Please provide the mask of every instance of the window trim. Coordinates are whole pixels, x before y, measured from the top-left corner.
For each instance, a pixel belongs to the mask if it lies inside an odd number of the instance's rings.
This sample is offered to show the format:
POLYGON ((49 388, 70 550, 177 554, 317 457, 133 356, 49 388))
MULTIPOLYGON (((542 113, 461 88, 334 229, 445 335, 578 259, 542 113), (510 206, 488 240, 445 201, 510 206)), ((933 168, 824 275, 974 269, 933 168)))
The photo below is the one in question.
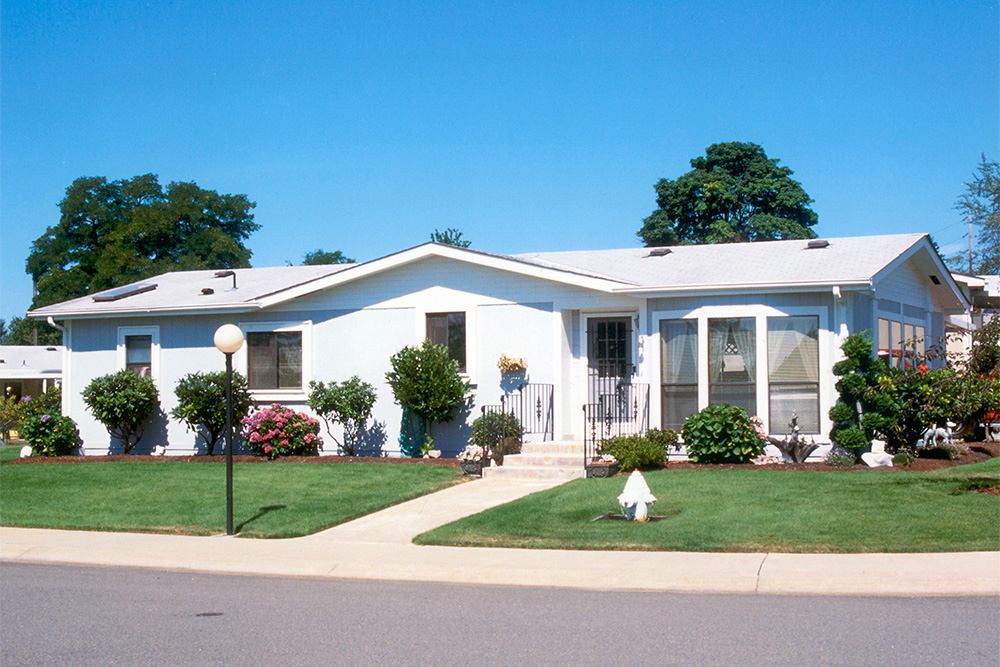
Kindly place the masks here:
MULTIPOLYGON (((238 324, 246 339, 248 333, 272 333, 297 332, 301 334, 302 384, 300 388, 268 389, 250 389, 250 395, 258 401, 271 401, 306 400, 309 390, 309 383, 312 379, 312 320, 293 322, 242 322, 238 324)), ((234 355, 234 369, 248 377, 249 362, 248 345, 245 340, 239 351, 234 355)))
POLYGON ((125 343, 127 337, 134 336, 151 336, 150 376, 157 384, 160 377, 161 370, 160 365, 160 327, 156 325, 148 325, 144 326, 122 326, 117 328, 117 370, 123 370, 127 368, 127 355, 125 343))

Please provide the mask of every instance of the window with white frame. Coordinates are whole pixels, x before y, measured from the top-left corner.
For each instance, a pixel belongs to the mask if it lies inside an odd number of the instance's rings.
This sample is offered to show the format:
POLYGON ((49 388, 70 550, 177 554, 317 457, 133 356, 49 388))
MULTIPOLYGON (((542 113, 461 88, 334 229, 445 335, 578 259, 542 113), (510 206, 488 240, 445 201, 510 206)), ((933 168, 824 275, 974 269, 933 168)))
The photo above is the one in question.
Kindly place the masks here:
POLYGON ((240 328, 244 331, 246 341, 243 359, 245 366, 249 389, 258 392, 276 392, 282 395, 291 392, 304 392, 309 380, 311 322, 296 323, 241 323, 240 328))
POLYGON ((753 317, 708 319, 709 351, 708 357, 709 373, 709 404, 727 404, 743 408, 751 416, 757 414, 756 399, 757 366, 756 353, 756 321, 753 317))
POLYGON ((790 317, 767 317, 769 409, 769 433, 790 434, 790 424, 793 414, 798 418, 797 423, 803 433, 818 433, 820 429, 819 398, 819 316, 794 316, 790 317))
POLYGON ((118 368, 127 369, 142 377, 157 377, 159 372, 158 363, 159 339, 159 326, 147 326, 145 327, 119 327, 118 332, 118 368))
POLYGON ((661 427, 680 431, 685 419, 690 415, 698 412, 698 322, 694 319, 660 320, 661 360, 661 427))

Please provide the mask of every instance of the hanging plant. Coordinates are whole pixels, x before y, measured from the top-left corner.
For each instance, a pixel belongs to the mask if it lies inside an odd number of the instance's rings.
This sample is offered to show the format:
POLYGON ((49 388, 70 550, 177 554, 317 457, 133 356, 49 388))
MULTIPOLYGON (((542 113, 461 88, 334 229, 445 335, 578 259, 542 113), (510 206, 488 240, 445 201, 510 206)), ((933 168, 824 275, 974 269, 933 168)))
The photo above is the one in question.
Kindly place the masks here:
POLYGON ((504 354, 501 355, 497 365, 501 372, 505 374, 522 372, 527 369, 527 360, 524 358, 514 358, 508 357, 504 354))

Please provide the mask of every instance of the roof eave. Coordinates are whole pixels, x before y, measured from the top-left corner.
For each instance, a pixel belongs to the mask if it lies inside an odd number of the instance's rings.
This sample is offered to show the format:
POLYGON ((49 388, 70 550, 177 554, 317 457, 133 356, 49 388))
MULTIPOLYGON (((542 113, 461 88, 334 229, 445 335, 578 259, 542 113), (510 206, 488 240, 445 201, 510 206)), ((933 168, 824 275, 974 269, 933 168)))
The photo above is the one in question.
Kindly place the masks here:
POLYGON ((167 314, 171 315, 252 312, 260 309, 261 305, 257 303, 242 303, 227 305, 184 306, 168 306, 122 309, 102 311, 48 311, 44 308, 28 312, 27 316, 34 319, 44 319, 51 317, 56 320, 79 319, 103 319, 124 316, 162 315, 167 314))
POLYGON ((632 288, 622 288, 611 290, 616 294, 625 294, 635 296, 654 297, 659 295, 668 296, 744 293, 769 293, 818 292, 831 291, 835 286, 844 289, 870 289, 872 280, 866 279, 841 280, 743 283, 737 284, 714 284, 671 286, 651 286, 632 288))

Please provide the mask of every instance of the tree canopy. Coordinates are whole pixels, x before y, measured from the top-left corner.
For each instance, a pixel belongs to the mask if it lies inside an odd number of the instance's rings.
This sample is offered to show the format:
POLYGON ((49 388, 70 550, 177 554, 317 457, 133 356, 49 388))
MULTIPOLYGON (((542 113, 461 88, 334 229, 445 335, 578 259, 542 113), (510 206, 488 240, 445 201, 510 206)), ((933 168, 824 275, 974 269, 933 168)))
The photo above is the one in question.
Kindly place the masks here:
POLYGON ((354 259, 344 256, 342 252, 338 250, 331 252, 316 249, 304 255, 302 265, 321 265, 342 264, 355 263, 354 259))
POLYGON ((471 244, 471 240, 462 239, 462 232, 455 228, 447 228, 444 232, 440 232, 436 228, 430 237, 431 241, 462 248, 468 248, 471 244))
POLYGON ((658 208, 647 218, 637 234, 647 246, 738 242, 816 238, 813 228, 819 217, 808 207, 813 201, 798 182, 791 178, 793 170, 778 164, 780 160, 768 158, 761 146, 752 143, 731 142, 709 145, 705 156, 691 159, 692 170, 674 180, 662 179, 655 185, 658 208))
POLYGON ((0 319, 0 345, 62 345, 62 332, 52 327, 45 322, 14 316, 8 325, 0 319), (35 330, 37 330, 37 344, 35 338, 35 330))
POLYGON ((31 305, 35 308, 124 284, 169 271, 203 269, 248 267, 251 251, 242 244, 259 227, 250 211, 256 205, 244 195, 220 195, 217 191, 203 189, 193 182, 171 182, 164 191, 153 173, 110 182, 105 177, 85 177, 75 180, 60 203, 60 221, 34 242, 25 269, 36 280, 37 293, 31 305))
MULTIPOLYGON (((1000 273, 1000 164, 995 160, 987 160, 984 153, 972 182, 966 183, 966 191, 959 199, 956 206, 964 218, 969 219, 977 229, 974 239, 975 245, 972 255, 972 274, 989 275, 1000 273)), ((952 265, 959 270, 968 270, 968 259, 965 255, 966 262, 960 262, 961 257, 952 259, 952 265)))

